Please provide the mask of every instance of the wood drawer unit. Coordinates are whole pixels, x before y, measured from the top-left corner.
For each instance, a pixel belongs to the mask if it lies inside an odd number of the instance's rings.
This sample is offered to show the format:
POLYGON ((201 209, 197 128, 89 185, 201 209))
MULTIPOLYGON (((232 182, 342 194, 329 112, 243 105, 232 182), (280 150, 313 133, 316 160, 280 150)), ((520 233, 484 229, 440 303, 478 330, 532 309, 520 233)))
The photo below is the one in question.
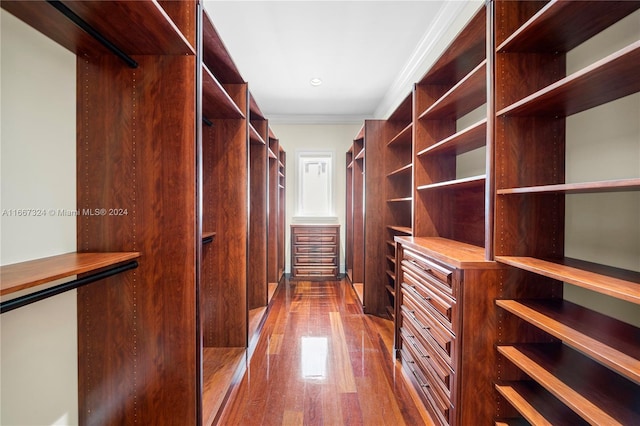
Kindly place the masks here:
POLYGON ((483 249, 454 241, 438 238, 396 237, 396 279, 400 290, 396 299, 396 341, 397 355, 436 425, 493 424, 495 413, 493 382, 495 377, 495 367, 497 333, 495 311, 492 307, 500 287, 500 280, 504 278, 504 271, 494 262, 485 261, 483 249))
POLYGON ((339 225, 291 225, 291 278, 306 279, 336 279, 339 274, 339 225))

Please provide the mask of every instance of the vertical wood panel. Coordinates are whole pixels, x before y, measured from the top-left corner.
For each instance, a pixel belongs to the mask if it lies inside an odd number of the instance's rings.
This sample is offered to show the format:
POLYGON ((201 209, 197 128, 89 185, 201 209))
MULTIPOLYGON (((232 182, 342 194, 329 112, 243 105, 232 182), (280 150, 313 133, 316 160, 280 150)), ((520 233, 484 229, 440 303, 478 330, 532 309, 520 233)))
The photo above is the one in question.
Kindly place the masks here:
POLYGON ((193 423, 195 419, 196 384, 195 297, 195 149, 194 118, 195 114, 193 72, 195 61, 193 57, 136 57, 140 65, 136 70, 126 69, 116 57, 104 56, 89 60, 78 59, 78 209, 107 209, 107 216, 78 216, 78 251, 140 251, 139 269, 78 290, 79 388, 80 423, 85 424, 106 424, 165 423, 171 419, 193 423), (121 216, 108 216, 108 209, 127 209, 121 216))

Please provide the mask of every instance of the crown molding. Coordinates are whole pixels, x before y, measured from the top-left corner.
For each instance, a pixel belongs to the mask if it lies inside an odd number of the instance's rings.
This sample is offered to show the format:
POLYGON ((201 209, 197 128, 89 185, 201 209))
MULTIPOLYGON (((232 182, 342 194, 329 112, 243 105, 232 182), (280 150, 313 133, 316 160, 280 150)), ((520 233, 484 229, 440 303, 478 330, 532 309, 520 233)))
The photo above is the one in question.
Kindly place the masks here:
POLYGON ((359 115, 276 115, 265 113, 268 118, 270 124, 348 124, 361 124, 366 119, 372 118, 371 116, 359 115))
POLYGON ((444 2, 433 22, 423 36, 415 50, 402 70, 387 91, 373 115, 377 118, 387 118, 413 89, 413 85, 420 80, 464 26, 485 3, 481 0, 466 0, 464 1, 448 1, 444 2))

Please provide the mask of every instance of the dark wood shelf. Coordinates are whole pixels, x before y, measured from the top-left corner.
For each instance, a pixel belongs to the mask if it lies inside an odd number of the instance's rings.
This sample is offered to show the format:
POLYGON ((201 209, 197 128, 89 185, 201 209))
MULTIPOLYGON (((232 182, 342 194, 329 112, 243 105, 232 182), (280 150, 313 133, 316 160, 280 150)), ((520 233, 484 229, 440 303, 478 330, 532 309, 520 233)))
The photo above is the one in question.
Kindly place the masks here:
MULTIPOLYGON (((157 1, 147 0, 144 1, 64 1, 63 4, 127 55, 195 55, 195 50, 157 1)), ((8 1, 2 0, 2 8, 24 21, 45 35, 79 56, 90 56, 104 54, 109 52, 86 32, 45 1, 8 1)))
POLYGON ((389 225, 387 228, 404 234, 411 235, 412 235, 412 230, 410 227, 406 227, 389 225))
POLYGON ((470 188, 474 188, 483 187, 485 183, 486 175, 480 175, 476 176, 449 181, 430 184, 418 186, 416 189, 419 191, 442 190, 454 190, 470 188))
POLYGON ((640 76, 637 65, 640 61, 640 40, 597 62, 530 95, 498 112, 498 116, 569 116, 595 107, 640 91, 640 76))
POLYGON ((395 170, 388 174, 387 173, 387 177, 392 177, 405 176, 406 174, 410 174, 411 171, 413 167, 413 166, 412 162, 408 164, 403 166, 395 170))
POLYGON ((250 124, 249 127, 249 134, 251 143, 259 145, 266 145, 265 141, 264 140, 258 133, 254 127, 250 124))
POLYGON ((203 67, 202 84, 202 96, 203 100, 202 104, 203 114, 206 118, 211 120, 216 119, 240 119, 245 118, 244 114, 225 90, 207 67, 203 67))
POLYGON ((0 267, 0 295, 7 295, 56 280, 96 271, 125 262, 139 258, 141 253, 135 252, 80 253, 74 252, 3 266, 0 267))
POLYGON ((396 276, 394 271, 388 270, 386 270, 386 272, 389 277, 395 281, 396 280, 396 276))
POLYGON ((391 255, 387 255, 386 257, 388 261, 392 262, 395 266, 396 259, 395 261, 395 257, 391 255))
POLYGON ((502 308, 557 338, 614 371, 635 382, 640 385, 640 348, 632 342, 640 342, 640 329, 572 303, 561 300, 543 300, 499 300, 495 303, 502 308))
POLYGON ((360 160, 364 158, 365 156, 365 150, 363 147, 357 154, 354 159, 356 160, 360 160))
POLYGON ((427 73, 421 80, 419 84, 450 84, 459 81, 473 69, 479 63, 486 58, 486 8, 482 7, 476 14, 455 39, 444 51, 427 73))
POLYGON ((424 149, 417 153, 417 157, 421 157, 429 155, 453 153, 459 155, 482 147, 486 145, 486 127, 487 121, 486 118, 435 144, 424 149))
MULTIPOLYGON (((394 297, 396 296, 395 288, 394 287, 390 285, 386 285, 385 287, 389 294, 394 297)), ((395 282, 395 277, 394 280, 395 282)))
POLYGON ((205 64, 219 80, 222 84, 243 84, 244 80, 241 75, 231 56, 227 50, 222 40, 216 30, 207 12, 203 9, 203 27, 202 31, 203 45, 203 60, 205 64))
POLYGON ((580 3, 580 12, 576 13, 575 5, 565 1, 551 1, 509 37, 497 48, 497 52, 567 52, 636 10, 640 7, 637 2, 621 1, 589 1, 580 3))
POLYGON ((413 123, 411 123, 408 125, 390 140, 387 144, 388 147, 394 146, 398 146, 411 145, 411 140, 413 125, 413 123))
POLYGON ((268 149, 268 155, 269 159, 276 159, 278 158, 269 146, 268 149))
POLYGON ((562 281, 596 292, 640 305, 640 273, 570 258, 565 258, 561 260, 550 261, 529 257, 496 256, 496 260, 503 263, 550 278, 562 281))
POLYGON ((245 369, 245 362, 246 350, 243 348, 218 348, 204 347, 203 352, 202 369, 203 379, 202 402, 202 410, 203 424, 213 424, 215 418, 221 407, 231 391, 233 383, 245 369))
POLYGON ((486 61, 482 61, 475 69, 459 82, 419 116, 419 120, 450 119, 458 118, 472 111, 486 102, 486 79, 486 61))
POLYGON ((391 319, 392 320, 396 319, 395 318, 395 312, 393 307, 391 306, 386 306, 385 308, 387 312, 387 313, 391 319))
POLYGON ((498 351, 530 377, 588 422, 592 424, 638 424, 640 417, 637 406, 638 386, 592 360, 561 344, 532 344, 513 346, 498 346, 498 351))
MULTIPOLYGON (((496 384, 496 389, 528 422, 521 423, 527 425, 532 424, 537 425, 545 424, 559 426, 566 426, 589 425, 584 420, 537 384, 531 381, 522 381, 520 382, 509 382, 501 384, 496 384)), ((521 424, 519 423, 507 422, 508 425, 521 424)))
POLYGON ((537 186, 514 188, 500 189, 496 192, 500 195, 515 194, 555 193, 573 194, 588 193, 621 192, 636 191, 640 190, 640 178, 631 178, 629 179, 623 179, 602 181, 549 185, 537 186))

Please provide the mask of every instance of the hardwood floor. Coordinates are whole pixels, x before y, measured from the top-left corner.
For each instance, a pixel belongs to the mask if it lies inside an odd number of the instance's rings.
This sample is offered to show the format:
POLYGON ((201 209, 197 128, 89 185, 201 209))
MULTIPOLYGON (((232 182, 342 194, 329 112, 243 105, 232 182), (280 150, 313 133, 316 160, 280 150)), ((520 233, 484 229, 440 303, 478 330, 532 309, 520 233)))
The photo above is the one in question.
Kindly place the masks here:
POLYGON ((275 294, 272 306, 246 373, 238 385, 218 423, 224 425, 417 425, 429 424, 426 414, 416 407, 399 367, 392 358, 392 323, 363 314, 352 288, 346 281, 284 281, 275 294))

